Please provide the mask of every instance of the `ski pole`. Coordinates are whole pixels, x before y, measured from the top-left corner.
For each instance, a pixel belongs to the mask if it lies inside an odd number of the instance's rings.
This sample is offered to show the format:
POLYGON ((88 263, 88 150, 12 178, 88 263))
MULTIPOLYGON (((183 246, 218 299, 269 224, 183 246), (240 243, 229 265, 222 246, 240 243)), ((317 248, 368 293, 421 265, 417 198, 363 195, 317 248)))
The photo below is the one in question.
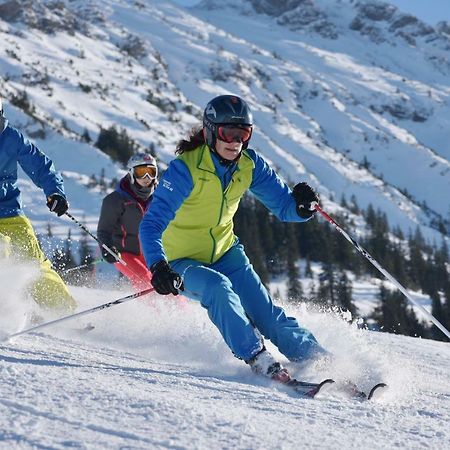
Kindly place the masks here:
MULTIPOLYGON (((109 253, 121 264, 126 267, 127 263, 116 253, 110 249, 107 245, 101 242, 95 235, 91 233, 87 227, 80 222, 73 216, 70 213, 66 212, 65 215, 66 215, 88 234, 104 249, 109 253)), ((145 283, 148 281, 144 279, 140 275, 130 268, 129 270, 138 278, 145 283)))
POLYGON ((76 270, 80 270, 80 269, 88 267, 92 265, 95 265, 101 262, 103 262, 103 259, 98 259, 96 260, 86 264, 81 265, 71 268, 61 271, 66 274, 76 270))
POLYGON ((89 231, 90 230, 80 222, 73 216, 70 213, 66 212, 65 215, 66 215, 88 234, 104 249, 110 254, 115 257, 116 260, 122 264, 122 265, 127 266, 126 262, 120 258, 120 256, 112 250, 105 244, 100 241, 96 236, 89 231))
POLYGON ((401 284, 386 270, 363 248, 358 243, 358 242, 339 226, 339 224, 326 213, 322 209, 316 202, 313 202, 310 209, 314 208, 317 211, 343 235, 357 250, 389 280, 404 294, 406 298, 431 320, 436 327, 439 328, 450 340, 450 332, 430 313, 421 305, 414 300, 403 285, 401 284))
POLYGON ((58 323, 89 314, 126 302, 153 292, 154 288, 153 287, 141 291, 98 306, 54 320, 44 323, 38 325, 9 335, 2 341, 7 341, 12 338, 21 335, 29 333, 58 323))

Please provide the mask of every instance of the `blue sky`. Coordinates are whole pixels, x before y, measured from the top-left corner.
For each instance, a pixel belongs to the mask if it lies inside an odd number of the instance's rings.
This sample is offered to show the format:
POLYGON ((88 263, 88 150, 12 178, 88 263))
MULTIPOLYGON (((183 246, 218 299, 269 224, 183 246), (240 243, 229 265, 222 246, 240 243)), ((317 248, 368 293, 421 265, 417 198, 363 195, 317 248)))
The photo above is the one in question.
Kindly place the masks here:
POLYGON ((173 0, 175 4, 176 3, 184 6, 188 6, 193 5, 197 3, 199 3, 200 0, 173 0))
POLYGON ((450 0, 390 0, 389 2, 405 12, 411 13, 424 21, 434 25, 438 22, 443 20, 450 21, 450 0))
MULTIPOLYGON (((450 22, 450 0, 385 0, 385 1, 394 5, 403 11, 414 15, 424 21, 433 25, 440 21, 445 20, 450 22)), ((193 5, 199 2, 199 0, 173 0, 180 5, 188 6, 193 5)))

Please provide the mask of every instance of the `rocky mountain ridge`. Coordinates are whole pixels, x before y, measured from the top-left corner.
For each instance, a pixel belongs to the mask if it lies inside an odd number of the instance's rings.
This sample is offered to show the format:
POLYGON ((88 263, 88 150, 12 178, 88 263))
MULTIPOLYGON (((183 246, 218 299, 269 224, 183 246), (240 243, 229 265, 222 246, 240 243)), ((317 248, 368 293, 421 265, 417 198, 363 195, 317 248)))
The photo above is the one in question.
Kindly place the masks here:
POLYGON ((224 92, 235 92, 246 97, 255 113, 254 146, 290 180, 302 178, 316 185, 330 208, 336 208, 340 198, 354 196, 363 207, 370 203, 387 212, 393 223, 406 231, 420 225, 429 239, 438 239, 450 230, 449 204, 436 197, 435 192, 450 192, 450 150, 446 142, 450 108, 449 24, 444 22, 432 27, 384 2, 340 0, 231 1, 204 0, 199 6, 187 10, 166 2, 153 1, 91 0, 7 0, 0 3, 0 34, 5 45, 0 51, 0 86, 7 110, 13 111, 24 92, 29 102, 27 130, 48 148, 45 130, 49 128, 72 142, 78 142, 86 131, 94 142, 100 130, 113 124, 126 129, 139 145, 146 147, 153 143, 163 163, 171 160, 176 141, 199 122, 203 106, 212 95, 224 92))

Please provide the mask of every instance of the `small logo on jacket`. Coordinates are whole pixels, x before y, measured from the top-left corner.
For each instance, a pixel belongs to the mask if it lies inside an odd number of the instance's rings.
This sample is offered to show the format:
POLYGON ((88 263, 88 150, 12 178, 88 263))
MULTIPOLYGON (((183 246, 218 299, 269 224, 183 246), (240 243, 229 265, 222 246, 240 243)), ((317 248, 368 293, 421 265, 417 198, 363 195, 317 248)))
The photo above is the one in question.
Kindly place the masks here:
POLYGON ((169 191, 173 191, 173 189, 170 182, 166 180, 163 180, 163 187, 169 190, 169 191))

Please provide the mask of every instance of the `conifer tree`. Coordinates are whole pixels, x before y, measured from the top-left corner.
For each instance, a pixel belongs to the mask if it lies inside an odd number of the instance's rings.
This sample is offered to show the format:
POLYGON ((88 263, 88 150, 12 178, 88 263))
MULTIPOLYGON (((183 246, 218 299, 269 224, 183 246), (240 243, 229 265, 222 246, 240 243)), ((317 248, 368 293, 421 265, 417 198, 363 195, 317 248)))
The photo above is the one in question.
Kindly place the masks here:
POLYGON ((337 302, 342 309, 348 310, 354 317, 356 313, 356 308, 352 296, 352 284, 347 275, 343 270, 338 280, 336 289, 337 291, 337 302))
POLYGON ((285 273, 287 270, 288 256, 291 251, 292 239, 296 238, 293 236, 288 236, 287 231, 285 224, 277 220, 272 222, 272 224, 274 231, 274 236, 276 236, 276 240, 274 242, 274 247, 273 252, 271 256, 273 263, 271 266, 271 271, 274 275, 285 273))
POLYGON ((449 328, 450 330, 450 281, 447 281, 444 286, 443 289, 445 300, 443 303, 444 320, 444 324, 448 330, 449 328))
POLYGON ((91 263, 93 263, 95 259, 93 255, 93 250, 90 245, 87 234, 83 233, 80 238, 79 243, 79 253, 80 265, 86 265, 86 267, 82 267, 73 274, 76 276, 78 282, 84 285, 89 285, 92 283, 95 270, 95 265, 91 263))
POLYGON ((350 199, 351 205, 351 209, 350 209, 354 214, 359 215, 360 213, 360 209, 357 202, 356 196, 353 193, 350 199))
POLYGON ((104 168, 102 168, 101 171, 99 182, 100 189, 102 193, 106 193, 107 189, 107 184, 105 178, 106 173, 104 168))
POLYGON ((347 209, 349 208, 349 206, 346 199, 344 192, 341 197, 340 205, 344 208, 347 209))
POLYGON ((52 260, 52 264, 55 269, 66 281, 68 277, 65 276, 65 272, 69 269, 75 267, 76 263, 72 253, 71 229, 68 230, 68 235, 63 247, 59 246, 54 250, 52 260))
MULTIPOLYGON (((431 313, 439 322, 445 326, 447 320, 446 316, 445 305, 442 305, 439 293, 436 292, 431 295, 432 304, 432 308, 431 313)), ((442 340, 447 339, 443 335, 441 331, 434 325, 433 325, 430 332, 433 339, 442 340)))
POLYGON ((307 300, 313 303, 317 303, 318 301, 318 295, 316 285, 314 281, 315 280, 311 280, 308 287, 308 295, 307 300))
POLYGON ((424 275, 427 269, 427 265, 424 258, 425 246, 425 242, 418 226, 414 235, 410 235, 408 240, 409 248, 409 272, 408 274, 415 288, 419 288, 425 284, 424 275))
MULTIPOLYGON (((331 259, 338 269, 347 269, 351 270, 357 274, 359 274, 361 270, 361 259, 359 255, 357 259, 355 256, 354 248, 345 240, 341 234, 334 231, 335 230, 330 230, 329 243, 331 250, 331 259)), ((337 221, 344 229, 348 229, 349 227, 345 218, 341 216, 336 216, 337 221)))
POLYGON ((401 244, 395 243, 391 245, 390 257, 389 255, 390 262, 389 266, 391 272, 399 282, 403 285, 410 285, 410 280, 407 271, 406 257, 402 249, 401 244))
POLYGON ((292 301, 298 301, 302 300, 304 296, 303 289, 302 285, 299 279, 299 272, 295 262, 294 256, 291 253, 288 257, 288 277, 287 288, 288 286, 287 293, 288 299, 292 301))
POLYGON ((335 269, 332 263, 328 262, 328 263, 323 264, 322 272, 319 276, 319 290, 318 294, 319 300, 323 303, 327 303, 333 305, 337 305, 337 295, 336 286, 337 282, 335 269))
POLYGON ((72 268, 76 266, 76 262, 72 252, 72 244, 71 233, 71 229, 69 229, 67 238, 65 242, 65 268, 67 269, 72 268))
POLYGON ((92 254, 92 250, 90 244, 90 242, 86 233, 82 233, 79 239, 79 248, 80 264, 88 264, 95 260, 92 254))
MULTIPOLYGON (((380 210, 376 211, 374 210, 372 205, 370 204, 366 213, 366 221, 370 228, 370 234, 364 246, 367 248, 368 252, 388 270, 390 271, 390 264, 389 255, 390 249, 389 232, 389 228, 386 214, 381 212, 380 210)), ((365 262, 368 270, 375 276, 380 277, 379 273, 367 259, 365 262)))
POLYGON ((426 336, 426 329, 419 323, 412 308, 408 308, 404 295, 398 290, 391 292, 382 285, 379 292, 379 303, 373 312, 372 317, 380 327, 382 331, 399 334, 403 334, 413 336, 426 336))
POLYGON ((137 148, 136 144, 128 135, 125 129, 118 131, 116 127, 113 125, 107 129, 101 128, 97 141, 95 145, 114 160, 126 164, 129 159, 135 152, 137 148))
POLYGON ((47 236, 48 238, 52 238, 53 236, 53 232, 51 226, 51 224, 49 223, 47 223, 47 236))
POLYGON ((269 281, 269 277, 266 263, 267 259, 262 248, 258 221, 255 212, 255 200, 249 196, 242 199, 241 204, 234 218, 234 222, 235 232, 244 246, 249 257, 263 283, 267 283, 269 281))
POLYGON ((312 278, 313 276, 312 268, 311 266, 311 262, 309 256, 306 259, 305 270, 305 274, 304 274, 306 278, 312 278))
POLYGON ((84 130, 81 138, 84 142, 89 143, 92 141, 92 140, 87 129, 85 128, 84 130))

